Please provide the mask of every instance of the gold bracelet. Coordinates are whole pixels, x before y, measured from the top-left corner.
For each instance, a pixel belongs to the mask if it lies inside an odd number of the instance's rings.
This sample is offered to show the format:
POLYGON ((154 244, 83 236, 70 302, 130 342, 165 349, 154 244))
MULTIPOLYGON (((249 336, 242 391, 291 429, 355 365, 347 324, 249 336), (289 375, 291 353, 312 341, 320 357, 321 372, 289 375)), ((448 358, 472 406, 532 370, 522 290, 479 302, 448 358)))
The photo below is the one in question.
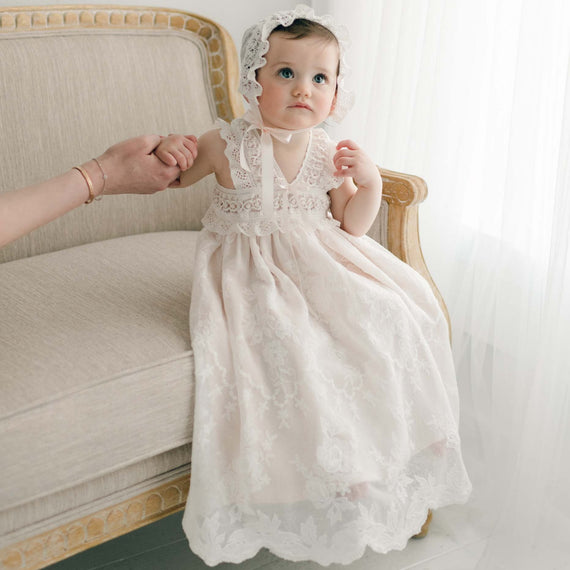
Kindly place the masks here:
POLYGON ((87 184, 89 192, 89 197, 87 201, 85 201, 85 204, 90 204, 94 199, 93 183, 92 182, 89 176, 85 170, 80 166, 75 166, 71 168, 79 171, 85 180, 87 184))
POLYGON ((97 197, 96 199, 97 201, 101 200, 105 190, 106 180, 107 180, 107 176, 104 171, 100 162, 97 158, 93 158, 94 162, 95 161, 99 168, 102 174, 103 180, 103 186, 101 191, 97 197))

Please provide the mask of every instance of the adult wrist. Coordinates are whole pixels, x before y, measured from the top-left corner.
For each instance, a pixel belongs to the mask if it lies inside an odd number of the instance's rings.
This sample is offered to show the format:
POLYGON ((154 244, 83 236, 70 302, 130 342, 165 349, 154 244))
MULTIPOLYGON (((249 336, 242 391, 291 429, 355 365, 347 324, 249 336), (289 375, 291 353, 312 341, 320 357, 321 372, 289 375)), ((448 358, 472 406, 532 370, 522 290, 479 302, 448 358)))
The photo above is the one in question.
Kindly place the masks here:
POLYGON ((100 198, 104 192, 106 179, 105 178, 103 170, 99 167, 94 158, 82 164, 81 167, 87 174, 92 182, 92 186, 94 198, 100 198))

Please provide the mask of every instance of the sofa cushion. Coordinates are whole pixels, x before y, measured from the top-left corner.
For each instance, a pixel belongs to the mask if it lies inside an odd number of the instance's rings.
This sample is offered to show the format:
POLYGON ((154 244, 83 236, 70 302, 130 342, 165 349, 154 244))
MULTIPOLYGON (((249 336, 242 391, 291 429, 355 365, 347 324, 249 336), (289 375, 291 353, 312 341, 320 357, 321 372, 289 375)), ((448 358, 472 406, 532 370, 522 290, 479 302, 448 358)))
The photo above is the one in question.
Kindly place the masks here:
POLYGON ((0 468, 0 519, 3 512, 129 466, 191 442, 193 398, 193 365, 188 326, 193 257, 198 232, 183 231, 143 234, 104 241, 1 264, 0 327, 0 447, 3 453, 0 468))

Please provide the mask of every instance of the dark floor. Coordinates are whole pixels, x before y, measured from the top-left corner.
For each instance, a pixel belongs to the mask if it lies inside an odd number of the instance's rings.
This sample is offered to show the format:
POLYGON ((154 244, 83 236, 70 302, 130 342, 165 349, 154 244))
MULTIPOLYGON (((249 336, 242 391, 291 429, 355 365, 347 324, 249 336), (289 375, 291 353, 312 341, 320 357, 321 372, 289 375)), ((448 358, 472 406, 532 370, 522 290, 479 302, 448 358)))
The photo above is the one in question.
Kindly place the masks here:
MULTIPOLYGON (((485 533, 475 523, 477 519, 466 505, 446 508, 436 512, 428 535, 424 540, 410 541, 403 551, 394 551, 384 555, 375 553, 368 549, 362 558, 347 566, 332 564, 326 570, 473 570, 485 544, 485 533)), ((205 570, 211 568, 191 552, 181 525, 183 513, 179 512, 154 523, 96 547, 49 567, 49 570, 205 570)), ((322 570, 323 567, 313 562, 290 562, 281 559, 262 549, 255 557, 240 564, 223 563, 216 566, 216 570, 296 570, 322 570)))
POLYGON ((202 561, 191 553, 181 526, 182 511, 152 524, 110 541, 49 567, 49 570, 93 570, 103 568, 120 570, 135 569, 140 570, 195 569, 200 570, 208 568, 202 561))

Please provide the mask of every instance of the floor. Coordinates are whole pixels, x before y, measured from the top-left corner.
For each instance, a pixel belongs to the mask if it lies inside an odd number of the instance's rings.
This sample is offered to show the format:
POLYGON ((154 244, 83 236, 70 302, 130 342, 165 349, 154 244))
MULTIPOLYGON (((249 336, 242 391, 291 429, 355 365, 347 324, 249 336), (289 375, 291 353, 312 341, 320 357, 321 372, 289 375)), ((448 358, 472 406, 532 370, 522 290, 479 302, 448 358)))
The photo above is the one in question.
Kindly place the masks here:
MULTIPOLYGON (((405 550, 382 555, 368 550, 361 559, 348 566, 332 565, 327 568, 336 570, 473 570, 486 544, 485 533, 474 510, 467 505, 444 508, 436 512, 428 536, 421 540, 411 540, 405 550)), ((209 567, 190 551, 181 528, 182 513, 178 513, 160 521, 49 567, 50 570, 205 570, 209 567)), ((241 564, 221 564, 215 567, 219 570, 239 569, 244 570, 322 570, 322 566, 309 562, 289 562, 278 558, 264 549, 256 557, 241 564)))

